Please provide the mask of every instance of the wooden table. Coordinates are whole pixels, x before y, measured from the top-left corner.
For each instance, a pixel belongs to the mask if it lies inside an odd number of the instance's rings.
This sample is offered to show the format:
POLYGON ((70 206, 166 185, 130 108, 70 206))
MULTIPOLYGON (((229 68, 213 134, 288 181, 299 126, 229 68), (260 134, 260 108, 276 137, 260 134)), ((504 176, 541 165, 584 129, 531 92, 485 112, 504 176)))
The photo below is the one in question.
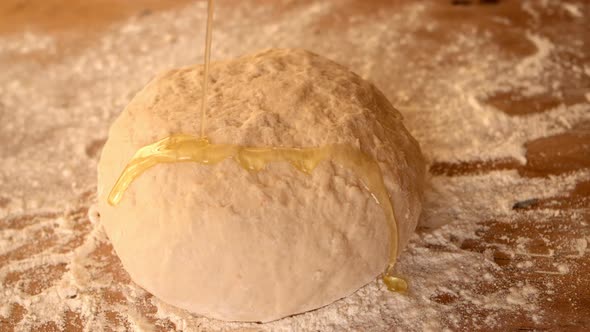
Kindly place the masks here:
MULTIPOLYGON (((525 283, 540 291, 536 300, 542 320, 523 313, 504 317, 493 327, 483 323, 489 312, 485 307, 467 302, 453 294, 443 292, 432 295, 432 300, 456 311, 458 322, 443 322, 444 326, 459 330, 590 331, 590 261, 587 247, 590 240, 590 178, 584 176, 569 192, 550 197, 530 197, 514 204, 512 212, 504 217, 490 220, 483 219, 478 222, 477 239, 458 240, 453 244, 465 251, 490 254, 499 268, 494 272, 495 284, 480 283, 476 290, 477 294, 489 294, 499 289, 525 283), (526 255, 519 254, 525 241, 526 255)), ((553 61, 572 64, 571 68, 585 68, 586 73, 579 74, 567 70, 550 78, 555 84, 555 89, 534 94, 511 88, 486 97, 482 102, 514 118, 547 112, 556 107, 590 103, 590 56, 589 35, 590 3, 583 0, 565 2, 562 10, 537 8, 532 12, 523 7, 521 1, 443 0, 424 2, 431 19, 441 27, 437 36, 418 31, 433 44, 438 39, 445 44, 445 34, 457 29, 473 29, 475 35, 485 35, 506 58, 525 58, 536 52, 535 45, 522 42, 522 35, 531 29, 556 45, 553 61), (571 44, 575 36, 582 44, 571 44)), ((113 282, 124 284, 132 283, 107 241, 100 241, 78 261, 43 261, 42 256, 49 252, 63 255, 82 250, 89 239, 99 239, 87 217, 88 207, 95 199, 92 187, 78 192, 65 209, 27 208, 17 213, 10 212, 13 200, 8 191, 0 190, 0 207, 9 213, 0 219, 0 237, 6 244, 0 255, 0 267, 5 271, 0 281, 3 289, 19 289, 22 294, 32 298, 59 283, 67 271, 80 271, 80 278, 90 278, 94 275, 109 276, 113 282), (10 272, 12 267, 31 260, 30 267, 10 272), (101 263, 84 273, 85 260, 101 263), (27 238, 18 238, 19 231, 29 229, 27 238)), ((123 4, 115 0, 61 1, 4 0, 0 4, 0 32, 5 36, 17 35, 25 30, 40 31, 56 39, 56 47, 52 52, 34 51, 23 54, 9 50, 0 53, 0 67, 36 63, 42 66, 55 66, 95 45, 93 41, 112 25, 128 19, 183 7, 188 1, 161 1, 141 0, 123 4)), ((525 142, 526 162, 512 158, 455 161, 430 158, 429 171, 433 177, 458 177, 507 170, 516 171, 526 181, 587 172, 590 168, 590 111, 568 130, 525 142)), ((112 328, 130 329, 129 318, 112 309, 118 305, 134 307, 139 316, 162 331, 180 328, 171 320, 157 315, 149 293, 130 295, 107 287, 95 287, 84 294, 70 293, 66 297, 86 296, 96 304, 95 312, 65 311, 58 314, 63 324, 52 321, 39 324, 35 329, 45 331, 64 330, 81 331, 88 317, 100 312, 112 328), (102 303, 110 309, 101 311, 102 303)), ((409 1, 342 1, 318 23, 318 32, 335 29, 353 15, 361 20, 371 20, 376 13, 394 12, 409 1)), ((25 306, 2 296, 0 291, 0 302, 8 301, 9 305, 0 315, 0 331, 13 331, 23 319, 36 314, 26 310, 25 306)), ((314 2, 306 1, 275 6, 271 2, 259 0, 251 3, 260 6, 271 6, 277 18, 314 2)), ((94 165, 105 137, 87 139, 85 151, 90 164, 94 165)), ((0 95, 0 118, 10 121, 17 116, 2 111, 0 95)), ((0 144, 7 154, 17 154, 19 149, 11 150, 4 143, 0 144)), ((449 59, 449 66, 462 67, 462 61, 449 59)), ((391 100, 403 110, 404 100, 391 100)), ((426 234, 430 229, 421 227, 418 234, 426 234)), ((431 252, 444 251, 444 247, 433 247, 431 252)), ((0 133, 1 142, 10 141, 0 133)), ((93 173, 82 175, 92 177, 93 173)))

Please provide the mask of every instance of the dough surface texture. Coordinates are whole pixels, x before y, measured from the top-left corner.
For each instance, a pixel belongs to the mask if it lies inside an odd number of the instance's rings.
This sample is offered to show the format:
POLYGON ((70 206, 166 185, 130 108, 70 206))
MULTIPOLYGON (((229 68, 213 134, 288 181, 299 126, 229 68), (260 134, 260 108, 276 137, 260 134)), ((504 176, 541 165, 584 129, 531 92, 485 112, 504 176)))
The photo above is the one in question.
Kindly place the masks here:
MULTIPOLYGON (((390 233, 384 211, 354 172, 329 161, 321 162, 311 174, 302 173, 286 162, 271 163, 260 172, 249 172, 230 159, 215 165, 191 163, 158 164, 134 180, 117 206, 109 206, 107 197, 118 177, 138 149, 172 134, 200 135, 201 86, 203 66, 193 66, 169 71, 159 75, 137 94, 111 127, 98 167, 98 192, 101 223, 132 280, 165 302, 209 317, 231 321, 269 321, 321 307, 352 293, 381 274, 389 262, 390 233)), ((378 160, 394 208, 398 227, 399 253, 403 249, 416 226, 421 209, 424 163, 418 144, 403 126, 401 116, 377 88, 342 66, 307 51, 292 49, 273 49, 236 59, 211 64, 206 133, 210 142, 265 147, 318 147, 330 144, 349 144, 378 160)))

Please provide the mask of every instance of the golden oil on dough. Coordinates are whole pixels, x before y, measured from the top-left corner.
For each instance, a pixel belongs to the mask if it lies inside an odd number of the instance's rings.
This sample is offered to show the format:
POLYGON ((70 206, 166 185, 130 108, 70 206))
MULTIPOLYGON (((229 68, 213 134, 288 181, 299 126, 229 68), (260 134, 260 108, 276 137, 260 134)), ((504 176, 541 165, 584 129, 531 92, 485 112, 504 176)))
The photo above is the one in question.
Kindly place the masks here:
MULTIPOLYGON (((166 302, 205 316, 232 321, 269 321, 324 306, 355 291, 381 274, 388 264, 391 240, 386 215, 356 172, 331 161, 322 161, 307 175, 286 163, 268 163, 261 172, 250 172, 229 159, 207 166, 190 163, 157 164, 134 180, 117 206, 107 204, 108 194, 121 173, 138 149, 179 132, 197 136, 200 130, 200 113, 202 65, 170 71, 158 76, 137 95, 113 124, 99 164, 99 208, 102 223, 119 257, 134 281, 166 302)), ((340 65, 309 52, 290 50, 271 50, 225 62, 212 63, 207 118, 207 136, 212 143, 245 146, 292 147, 308 148, 335 145, 351 146, 378 161, 397 221, 398 249, 402 250, 415 228, 421 208, 424 164, 418 145, 403 126, 401 116, 375 87, 340 65)))

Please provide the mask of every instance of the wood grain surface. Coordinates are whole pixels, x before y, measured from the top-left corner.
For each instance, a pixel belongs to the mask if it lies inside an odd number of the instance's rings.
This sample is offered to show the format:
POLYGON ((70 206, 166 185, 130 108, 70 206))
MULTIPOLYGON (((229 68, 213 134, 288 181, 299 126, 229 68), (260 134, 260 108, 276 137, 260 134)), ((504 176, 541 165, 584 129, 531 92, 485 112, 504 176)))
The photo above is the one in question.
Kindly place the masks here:
MULTIPOLYGON (((545 318, 541 324, 528 316, 517 314, 502 318, 501 328, 487 328, 478 322, 489 313, 480 307, 466 304, 457 307, 461 330, 546 331, 590 331, 590 260, 588 254, 572 251, 572 240, 585 237, 590 240, 590 181, 581 181, 567 194, 546 198, 530 197, 523 201, 514 203, 512 220, 480 220, 477 240, 463 240, 454 244, 466 251, 491 253, 498 267, 494 274, 498 281, 493 284, 479 283, 476 292, 483 294, 494 292, 495 288, 527 283, 540 290, 537 302, 545 318), (537 219, 535 211, 553 210, 552 217, 537 219), (562 265, 568 266, 568 273, 561 273, 555 268, 562 265), (520 254, 524 238, 527 255, 520 254), (535 268, 522 268, 527 264, 535 268)), ((36 62, 47 66, 58 63, 94 45, 96 38, 111 25, 127 19, 183 6, 190 1, 177 0, 173 1, 139 0, 134 1, 96 0, 79 1, 73 0, 2 0, 0 4, 0 33, 4 35, 19 34, 26 30, 42 31, 56 37, 58 47, 50 54, 32 52, 24 56, 11 52, 0 53, 0 66, 13 66, 25 62, 36 62)), ((453 177, 503 170, 515 170, 525 179, 540 179, 590 169, 590 119, 572 125, 570 130, 525 142, 526 163, 514 159, 474 160, 455 162, 433 160, 429 166, 431 175, 453 177)), ((75 208, 60 212, 40 212, 32 210, 0 219, 0 232, 17 231, 31 225, 43 225, 26 243, 0 254, 0 267, 15 264, 44 251, 69 252, 81 246, 92 229, 87 217, 88 203, 94 199, 93 192, 85 192, 72 204, 75 208), (71 231, 66 241, 58 241, 52 221, 57 218, 70 219, 71 231)), ((523 29, 532 27, 529 15, 521 10, 519 1, 440 1, 432 5, 436 21, 450 30, 472 26, 490 31, 492 43, 510 57, 523 58, 534 52, 534 46, 520 42, 523 29), (495 19, 500 15, 513 23, 502 27, 495 19)), ((557 106, 588 102, 590 90, 590 75, 572 76, 555 77, 562 92, 559 96, 542 92, 531 95, 517 89, 500 92, 482 101, 513 117, 521 117, 545 112, 557 106)), ((557 45, 566 44, 568 35, 586 35, 586 55, 573 54, 565 48, 555 54, 555 61, 568 61, 581 66, 590 66, 590 53, 588 43, 590 13, 588 1, 572 2, 580 4, 585 16, 581 22, 559 12, 544 12, 534 27, 557 45)), ((19 287, 26 294, 38 294, 57 281, 70 268, 67 264, 48 264, 20 272, 9 273, 0 283, 3 288, 19 287)), ((349 15, 362 13, 368 19, 378 11, 394 11, 401 1, 353 1, 324 17, 318 29, 330 29, 346 23, 349 15)), ((102 287, 89 291, 90 296, 100 298, 109 303, 133 306, 150 322, 163 331, 178 329, 172 321, 157 316, 148 292, 135 303, 129 303, 123 294, 102 287)), ((89 255, 103 264, 91 273, 110 275, 114 281, 125 284, 132 282, 108 243, 102 243, 89 255)), ((81 331, 85 323, 79 311, 62 312, 63 327, 49 321, 35 328, 40 331, 81 331)), ((0 331, 12 331, 25 316, 33 314, 17 303, 12 303, 7 317, 0 317, 0 331)), ((114 311, 103 313, 112 326, 130 329, 127 318, 114 311)), ((442 292, 431 297, 435 301, 452 307, 459 300, 455 294, 442 292)), ((87 145, 86 154, 97 157, 104 141, 98 138, 87 145)), ((278 20, 287 8, 274 8, 274 14, 278 20)), ((0 206, 7 206, 11 197, 0 196, 0 206)), ((444 36, 424 36, 424 38, 439 38, 441 45, 446 42, 444 36)), ((268 5, 267 1, 258 0, 256 5, 268 5)), ((444 252, 444 247, 429 249, 444 252)), ((306 1, 290 5, 302 6, 306 1)), ((429 229, 418 229, 419 234, 429 229)))

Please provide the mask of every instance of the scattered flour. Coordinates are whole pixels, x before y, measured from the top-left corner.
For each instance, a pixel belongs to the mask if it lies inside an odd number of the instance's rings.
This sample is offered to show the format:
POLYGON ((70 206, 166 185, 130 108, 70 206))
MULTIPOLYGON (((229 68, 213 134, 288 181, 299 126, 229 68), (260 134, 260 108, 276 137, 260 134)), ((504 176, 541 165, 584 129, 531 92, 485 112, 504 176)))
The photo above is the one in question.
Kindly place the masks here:
MULTIPOLYGON (((393 327, 405 331, 469 330, 472 326, 500 327, 506 315, 523 315, 540 324, 545 319, 537 303, 541 290, 527 283, 504 285, 499 280, 500 269, 493 256, 495 250, 509 251, 509 247, 498 242, 497 249, 480 252, 462 249, 465 240, 479 240, 483 221, 499 220, 509 224, 517 221, 511 205, 520 200, 558 196, 572 189, 578 181, 590 179, 589 171, 544 178, 523 178, 515 171, 495 171, 479 175, 432 177, 428 191, 422 226, 397 264, 397 271, 411 282, 408 294, 389 294, 379 282, 371 283, 352 295, 315 311, 262 325, 221 322, 190 314, 159 301, 128 280, 109 247, 96 210, 90 207, 92 196, 72 204, 95 186, 96 154, 88 153, 89 147, 105 140, 109 125, 137 91, 159 71, 201 61, 205 12, 203 3, 196 3, 185 9, 134 18, 106 33, 93 47, 49 66, 29 61, 4 68, 0 80, 0 183, 0 197, 11 197, 7 203, 0 206, 0 258, 7 257, 9 264, 0 264, 0 317, 9 317, 18 305, 26 310, 25 318, 17 325, 17 330, 31 330, 47 321, 65 325, 64 311, 76 311, 89 331, 110 329, 129 330, 164 330, 247 331, 357 330, 386 331, 393 327), (30 238, 37 239, 28 256, 19 259, 14 250, 30 244, 30 238), (36 215, 23 228, 13 227, 18 217, 36 215), (57 276, 40 274, 38 270, 48 266, 61 271, 57 276), (41 278, 37 283, 49 285, 39 289, 31 278, 41 278), (484 309, 488 316, 476 315, 484 309)), ((289 6, 288 14, 277 14, 268 6, 242 5, 221 5, 217 7, 212 59, 228 58, 270 47, 304 47, 352 68, 362 76, 372 80, 403 113, 408 127, 421 144, 426 158, 433 161, 485 160, 510 157, 526 163, 523 144, 529 140, 565 131, 578 121, 590 119, 590 102, 558 106, 547 112, 518 117, 508 115, 481 101, 497 92, 516 89, 532 95, 550 89, 552 80, 566 70, 552 58, 559 49, 549 38, 533 28, 522 32, 522 43, 531 43, 537 51, 517 61, 495 47, 490 36, 474 28, 445 30, 425 3, 409 3, 366 16, 352 15, 347 25, 336 30, 324 25, 327 16, 342 9, 338 1, 289 6), (452 36, 446 47, 440 47, 440 36, 452 36)), ((0 37, 0 53, 55 52, 53 38, 27 32, 21 36, 0 37)), ((555 257, 555 247, 547 253, 530 253, 528 238, 516 239, 517 250, 507 255, 524 259, 517 269, 560 274, 571 273, 568 265, 557 265, 549 272, 527 260, 531 257, 555 257)), ((582 15, 578 6, 549 2, 533 5, 529 0, 522 5, 538 23, 542 8, 560 6, 573 16, 582 15)), ((522 212, 540 222, 549 222, 555 211, 550 209, 522 212)), ((574 254, 585 256, 589 238, 578 238, 571 249, 574 254)))
POLYGON ((578 257, 581 257, 585 255, 587 247, 588 247, 588 242, 586 239, 582 238, 578 239, 576 239, 575 244, 575 248, 578 253, 578 257))
POLYGON ((584 17, 582 10, 578 5, 570 3, 562 3, 562 8, 568 12, 571 16, 576 18, 580 18, 584 17))
POLYGON ((519 76, 529 75, 536 75, 543 67, 544 62, 548 57, 551 53, 554 47, 553 43, 546 38, 534 33, 527 31, 526 35, 527 39, 531 41, 535 46, 537 50, 535 53, 525 58, 517 65, 516 70, 519 76))

